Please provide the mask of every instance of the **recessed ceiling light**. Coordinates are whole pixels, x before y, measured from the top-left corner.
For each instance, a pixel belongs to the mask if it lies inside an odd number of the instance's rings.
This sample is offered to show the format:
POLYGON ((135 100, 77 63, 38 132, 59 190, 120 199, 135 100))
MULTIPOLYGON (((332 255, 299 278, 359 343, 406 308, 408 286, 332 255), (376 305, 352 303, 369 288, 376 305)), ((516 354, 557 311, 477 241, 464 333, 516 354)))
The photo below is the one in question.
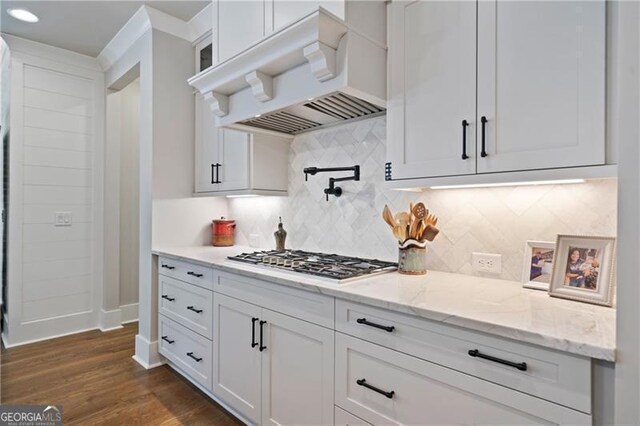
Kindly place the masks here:
POLYGON ((259 118, 261 115, 262 114, 258 114, 254 115, 255 118, 259 118))
POLYGON ((7 10, 7 13, 14 18, 26 22, 31 23, 35 23, 39 21, 39 19, 36 15, 29 11, 25 9, 17 8, 12 8, 7 10))

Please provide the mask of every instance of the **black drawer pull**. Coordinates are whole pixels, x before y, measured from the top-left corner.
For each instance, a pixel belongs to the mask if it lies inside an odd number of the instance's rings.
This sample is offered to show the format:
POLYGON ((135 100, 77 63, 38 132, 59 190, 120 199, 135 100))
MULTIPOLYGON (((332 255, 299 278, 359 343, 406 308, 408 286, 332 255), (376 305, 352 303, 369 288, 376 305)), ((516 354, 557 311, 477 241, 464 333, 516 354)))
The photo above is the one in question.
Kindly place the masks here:
POLYGON ((196 313, 201 313, 204 311, 201 309, 195 309, 194 306, 187 306, 187 309, 192 311, 196 313))
POLYGON ((169 344, 173 344, 175 341, 176 340, 171 340, 167 337, 169 336, 162 336, 162 340, 163 340, 169 343, 169 344))
POLYGON ((359 324, 362 324, 377 328, 384 330, 388 332, 392 332, 396 329, 395 328, 394 326, 386 326, 367 321, 366 318, 359 318, 355 321, 359 324))
POLYGON ((164 268, 171 270, 174 270, 175 268, 176 267, 165 264, 161 264, 161 267, 164 268))
POLYGON ((165 294, 164 295, 163 293, 162 298, 167 300, 171 302, 175 301, 175 298, 172 298, 165 294))
POLYGON ((487 157, 488 155, 486 151, 486 124, 488 121, 486 117, 482 115, 481 120, 481 125, 482 129, 481 136, 481 157, 487 157))
POLYGON ((193 352, 190 352, 186 354, 186 355, 193 359, 197 362, 201 362, 203 358, 194 356, 193 352))
POLYGON ((252 330, 251 347, 253 348, 257 346, 258 346, 258 344, 255 340, 255 324, 259 319, 260 318, 253 317, 251 320, 252 326, 252 330))
POLYGON ((266 321, 260 321, 260 342, 259 351, 261 352, 266 349, 267 349, 267 347, 263 345, 263 326, 268 322, 266 321))
POLYGON ((478 349, 468 350, 468 354, 473 357, 476 357, 484 359, 505 365, 515 368, 521 371, 527 371, 527 366, 526 362, 518 363, 513 362, 505 360, 488 355, 480 353, 478 349))
POLYGON ((461 155, 462 160, 465 160, 469 158, 467 154, 466 145, 467 147, 466 140, 466 129, 469 124, 467 120, 462 120, 462 157, 461 155))
POLYGON ((360 386, 362 386, 372 390, 385 396, 390 399, 392 399, 395 393, 395 391, 385 391, 378 388, 367 383, 365 379, 359 379, 355 382, 360 386))
POLYGON ((187 271, 187 275, 193 276, 199 278, 203 277, 203 274, 201 274, 189 271, 188 273, 187 271))

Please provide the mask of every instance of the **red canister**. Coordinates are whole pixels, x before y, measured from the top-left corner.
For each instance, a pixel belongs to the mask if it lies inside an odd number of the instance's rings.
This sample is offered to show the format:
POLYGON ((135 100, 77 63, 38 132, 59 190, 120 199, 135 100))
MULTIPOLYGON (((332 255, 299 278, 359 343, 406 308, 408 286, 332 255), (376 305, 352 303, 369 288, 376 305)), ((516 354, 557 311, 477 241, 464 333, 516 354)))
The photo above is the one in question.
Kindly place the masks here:
POLYGON ((212 246, 233 246, 235 242, 234 233, 236 225, 234 220, 228 220, 223 217, 212 221, 212 246))

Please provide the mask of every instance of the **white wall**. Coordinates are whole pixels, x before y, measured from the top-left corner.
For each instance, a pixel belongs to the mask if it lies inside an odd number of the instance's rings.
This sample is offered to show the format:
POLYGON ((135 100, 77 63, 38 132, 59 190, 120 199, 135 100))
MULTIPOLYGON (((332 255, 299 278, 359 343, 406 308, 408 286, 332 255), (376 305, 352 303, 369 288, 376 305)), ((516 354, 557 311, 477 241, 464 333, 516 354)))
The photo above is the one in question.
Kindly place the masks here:
POLYGON ((104 78, 95 59, 60 49, 12 37, 6 37, 11 51, 11 103, 13 113, 11 117, 10 187, 10 247, 8 327, 3 336, 8 344, 12 345, 96 327, 101 296, 102 274, 102 193, 104 118, 104 78), (71 212, 72 226, 54 226, 54 212, 71 212))
POLYGON ((139 80, 135 80, 121 91, 120 164, 120 189, 119 258, 119 306, 137 304, 138 300, 139 258, 139 211, 138 207, 139 191, 139 141, 139 124, 140 90, 139 80))
POLYGON ((139 196, 139 132, 140 86, 138 78, 119 91, 111 90, 107 97, 107 143, 105 154, 105 280, 102 328, 106 329, 120 326, 121 323, 137 319, 138 304, 139 252, 138 244, 139 224, 138 202, 139 196))
POLYGON ((617 346, 617 361, 615 371, 616 384, 615 389, 615 424, 640 424, 640 342, 640 280, 638 276, 638 266, 640 262, 640 174, 639 170, 640 158, 640 34, 639 30, 640 18, 640 8, 637 2, 614 2, 614 10, 619 30, 614 36, 618 47, 610 53, 620 65, 615 71, 616 89, 621 94, 612 109, 618 114, 614 133, 619 140, 619 214, 618 267, 617 346))

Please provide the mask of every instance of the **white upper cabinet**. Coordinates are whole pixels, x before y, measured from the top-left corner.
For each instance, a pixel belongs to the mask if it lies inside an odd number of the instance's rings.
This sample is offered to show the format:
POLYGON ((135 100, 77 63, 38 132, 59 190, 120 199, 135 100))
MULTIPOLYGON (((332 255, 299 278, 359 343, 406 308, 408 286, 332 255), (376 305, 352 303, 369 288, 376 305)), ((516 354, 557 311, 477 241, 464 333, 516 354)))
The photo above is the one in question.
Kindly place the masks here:
POLYGON ((234 56, 258 41, 265 35, 264 12, 265 2, 261 0, 218 0, 213 2, 213 15, 215 62, 220 63, 234 56))
POLYGON ((427 2, 417 1, 413 2, 393 2, 389 16, 389 78, 388 139, 390 158, 393 164, 393 179, 416 177, 470 174, 475 173, 475 125, 476 2, 427 2))
POLYGON ((307 1, 291 0, 265 0, 265 27, 268 32, 276 31, 314 11, 320 7, 324 8, 338 17, 344 19, 344 12, 345 2, 342 0, 331 0, 319 1, 311 0, 307 1))
POLYGON ((605 163, 605 7, 604 1, 518 1, 428 2, 393 1, 389 8, 388 158, 391 163, 391 179, 414 179, 601 165, 605 163))
POLYGON ((203 195, 230 195, 235 194, 286 195, 288 183, 288 157, 289 139, 263 134, 252 134, 235 130, 218 128, 214 126, 212 113, 201 95, 196 93, 195 98, 195 193, 203 195))
MULTIPOLYGON (((485 157, 478 157, 478 173, 605 164, 605 3, 600 1, 534 1, 514 2, 508 1, 490 2, 480 1, 478 5, 478 120, 486 116, 485 133, 485 157)), ((482 126, 480 122, 478 129, 480 152, 482 149, 482 126)))

